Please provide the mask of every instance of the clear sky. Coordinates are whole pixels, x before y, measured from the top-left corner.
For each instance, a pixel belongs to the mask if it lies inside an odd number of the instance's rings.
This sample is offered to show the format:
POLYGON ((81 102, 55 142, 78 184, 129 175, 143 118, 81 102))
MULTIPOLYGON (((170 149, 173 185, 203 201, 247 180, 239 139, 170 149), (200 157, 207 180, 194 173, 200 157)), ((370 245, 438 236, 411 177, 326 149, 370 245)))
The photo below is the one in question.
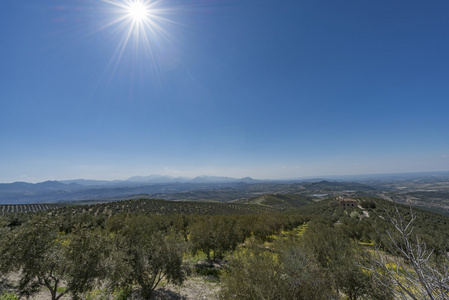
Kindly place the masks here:
POLYGON ((146 1, 147 9, 140 21, 131 16, 125 0, 0 0, 0 182, 37 181, 80 178, 99 179, 123 179, 136 175, 162 174, 176 176, 210 175, 277 179, 324 175, 428 171, 449 171, 449 1, 381 0, 372 1, 268 0, 180 0, 146 1))

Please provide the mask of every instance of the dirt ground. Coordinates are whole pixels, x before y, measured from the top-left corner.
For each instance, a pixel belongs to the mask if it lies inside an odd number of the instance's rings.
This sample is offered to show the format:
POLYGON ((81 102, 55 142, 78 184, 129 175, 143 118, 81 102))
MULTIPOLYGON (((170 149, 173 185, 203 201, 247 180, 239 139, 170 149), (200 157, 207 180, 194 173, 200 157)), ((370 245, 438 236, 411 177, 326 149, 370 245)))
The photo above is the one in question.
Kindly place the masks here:
MULTIPOLYGON (((209 280, 203 276, 193 276, 195 277, 190 277, 180 286, 169 284, 159 286, 155 291, 152 298, 154 300, 199 300, 203 299, 214 300, 218 299, 217 294, 219 290, 219 283, 209 280)), ((12 275, 7 278, 0 278, 0 294, 6 291, 11 292, 15 292, 15 288, 18 280, 18 275, 12 275)), ((48 290, 42 288, 42 291, 29 299, 38 300, 47 300, 51 298, 48 290)), ((138 290, 134 290, 129 300, 141 300, 142 298, 138 290)), ((71 296, 65 296, 60 299, 63 300, 70 300, 71 296)), ((105 300, 99 296, 97 297, 93 297, 93 299, 98 299, 105 300)))
POLYGON ((155 292, 154 296, 154 300, 194 300, 207 299, 213 300, 218 299, 217 294, 219 290, 219 284, 216 282, 208 281, 203 277, 191 277, 181 286, 168 285, 164 287, 158 288, 155 292))

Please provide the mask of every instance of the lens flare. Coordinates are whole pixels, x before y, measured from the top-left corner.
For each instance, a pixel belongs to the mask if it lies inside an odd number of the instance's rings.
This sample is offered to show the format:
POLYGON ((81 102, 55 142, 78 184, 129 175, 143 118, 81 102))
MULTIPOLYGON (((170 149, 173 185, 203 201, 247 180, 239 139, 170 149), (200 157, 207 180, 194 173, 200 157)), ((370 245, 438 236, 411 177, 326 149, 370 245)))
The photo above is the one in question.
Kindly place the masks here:
POLYGON ((129 3, 128 9, 129 17, 138 22, 143 20, 149 16, 149 11, 147 7, 141 2, 140 1, 137 1, 129 3))
POLYGON ((102 0, 107 6, 106 12, 110 13, 110 21, 101 27, 104 29, 111 28, 110 32, 114 32, 114 36, 117 40, 117 47, 107 68, 115 72, 121 60, 126 58, 127 65, 130 61, 141 68, 150 68, 156 73, 160 60, 160 53, 165 53, 168 45, 173 45, 177 44, 172 32, 170 29, 179 25, 172 17, 179 8, 169 7, 162 0, 102 0))

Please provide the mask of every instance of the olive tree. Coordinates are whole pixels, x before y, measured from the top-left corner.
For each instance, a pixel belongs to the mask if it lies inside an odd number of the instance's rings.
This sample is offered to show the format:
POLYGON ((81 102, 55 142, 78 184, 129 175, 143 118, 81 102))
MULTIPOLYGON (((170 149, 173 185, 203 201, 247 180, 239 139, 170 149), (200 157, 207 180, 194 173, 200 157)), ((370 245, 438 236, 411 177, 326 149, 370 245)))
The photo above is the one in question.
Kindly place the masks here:
POLYGON ((234 250, 239 243, 243 242, 244 238, 238 231, 237 222, 235 218, 227 216, 215 216, 211 217, 203 217, 193 224, 190 229, 190 241, 192 245, 192 251, 195 253, 200 250, 204 252, 209 260, 213 259, 222 258, 225 252, 234 250))
POLYGON ((185 278, 182 257, 184 250, 185 241, 181 237, 170 235, 160 230, 151 219, 151 217, 141 216, 127 216, 129 217, 118 216, 110 225, 107 221, 107 227, 113 230, 114 238, 114 244, 110 259, 110 271, 108 275, 111 287, 129 287, 137 283, 141 288, 141 294, 145 299, 149 299, 159 283, 163 280, 177 284, 181 284, 185 278))
POLYGON ((7 233, 0 252, 1 269, 5 272, 20 271, 20 279, 18 289, 21 296, 29 297, 35 294, 42 288, 48 288, 52 300, 56 300, 69 293, 75 296, 92 288, 96 281, 101 278, 104 273, 101 263, 103 254, 100 234, 80 228, 68 235, 59 232, 57 219, 46 216, 36 216, 29 222, 7 233))
POLYGON ((263 299, 270 300, 287 299, 310 300, 331 298, 334 294, 330 286, 327 281, 328 279, 325 272, 319 266, 315 259, 300 248, 298 243, 294 241, 281 241, 274 245, 274 249, 268 249, 256 243, 254 237, 248 240, 247 246, 236 251, 230 261, 230 268, 221 279, 222 285, 219 295, 220 299, 263 299))
POLYGON ((342 292, 351 300, 363 298, 376 299, 392 299, 392 294, 382 288, 379 283, 371 278, 371 276, 360 267, 359 260, 357 253, 357 245, 339 228, 330 223, 315 221, 310 223, 305 233, 301 238, 301 246, 306 252, 314 257, 328 278, 328 283, 334 288, 337 293, 342 292))

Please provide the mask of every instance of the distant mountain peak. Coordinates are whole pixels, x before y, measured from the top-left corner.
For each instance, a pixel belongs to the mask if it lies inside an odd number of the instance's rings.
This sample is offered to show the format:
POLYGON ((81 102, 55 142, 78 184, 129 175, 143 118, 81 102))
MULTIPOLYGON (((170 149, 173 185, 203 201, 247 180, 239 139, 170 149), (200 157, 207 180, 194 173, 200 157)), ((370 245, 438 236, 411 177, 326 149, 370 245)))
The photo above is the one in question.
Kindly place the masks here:
POLYGON ((154 175, 144 176, 134 176, 127 179, 126 180, 126 181, 131 182, 152 183, 161 183, 182 182, 187 182, 192 179, 184 177, 175 177, 166 175, 152 174, 154 175))
POLYGON ((240 179, 240 181, 245 182, 251 182, 258 181, 250 177, 244 177, 240 179))

